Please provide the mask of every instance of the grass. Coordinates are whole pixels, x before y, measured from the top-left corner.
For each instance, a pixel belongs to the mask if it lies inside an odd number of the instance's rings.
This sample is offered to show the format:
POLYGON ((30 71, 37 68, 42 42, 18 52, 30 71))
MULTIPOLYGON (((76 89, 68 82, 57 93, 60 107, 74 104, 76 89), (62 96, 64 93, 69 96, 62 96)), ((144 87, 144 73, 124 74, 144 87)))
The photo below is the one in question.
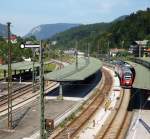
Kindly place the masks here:
POLYGON ((44 65, 44 70, 45 74, 46 72, 50 72, 54 70, 56 66, 55 64, 46 64, 48 65, 44 65))
POLYGON ((72 121, 75 117, 75 112, 73 112, 69 117, 65 118, 65 119, 61 124, 60 122, 60 127, 63 128, 65 127, 68 121, 72 121))
POLYGON ((67 62, 72 63, 75 61, 74 57, 67 55, 63 55, 62 60, 63 61, 67 62))

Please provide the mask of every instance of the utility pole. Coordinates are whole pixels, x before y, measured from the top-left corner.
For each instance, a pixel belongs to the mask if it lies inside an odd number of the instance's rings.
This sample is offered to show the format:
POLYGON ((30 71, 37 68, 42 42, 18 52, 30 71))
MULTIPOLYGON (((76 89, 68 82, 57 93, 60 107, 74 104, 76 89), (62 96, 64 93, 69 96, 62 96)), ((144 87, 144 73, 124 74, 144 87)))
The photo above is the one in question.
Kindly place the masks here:
POLYGON ((78 68, 78 49, 77 51, 78 47, 78 42, 76 40, 76 48, 75 52, 76 62, 76 71, 78 68))
POLYGON ((141 56, 141 40, 139 43, 139 59, 141 56))
POLYGON ((98 39, 97 48, 97 58, 99 58, 100 54, 99 50, 100 50, 99 46, 100 48, 100 43, 98 39))
POLYGON ((108 40, 108 53, 107 51, 108 55, 108 60, 110 63, 110 45, 109 47, 110 43, 108 40))
POLYGON ((42 41, 40 41, 40 61, 39 59, 40 65, 40 137, 41 139, 45 139, 46 138, 45 133, 45 120, 44 113, 45 109, 44 104, 44 77, 43 62, 43 54, 42 41))
POLYGON ((61 63, 60 66, 60 70, 62 67, 62 54, 63 52, 61 48, 59 52, 59 58, 61 63))
POLYGON ((124 43, 124 39, 122 42, 122 50, 121 57, 123 57, 123 53, 124 43))
POLYGON ((87 53, 88 63, 89 65, 90 59, 90 54, 89 50, 90 52, 89 48, 89 44, 88 42, 87 49, 87 53))
POLYGON ((11 23, 9 21, 7 24, 8 38, 8 128, 11 129, 12 129, 12 73, 11 66, 11 62, 12 48, 10 40, 10 27, 11 23))

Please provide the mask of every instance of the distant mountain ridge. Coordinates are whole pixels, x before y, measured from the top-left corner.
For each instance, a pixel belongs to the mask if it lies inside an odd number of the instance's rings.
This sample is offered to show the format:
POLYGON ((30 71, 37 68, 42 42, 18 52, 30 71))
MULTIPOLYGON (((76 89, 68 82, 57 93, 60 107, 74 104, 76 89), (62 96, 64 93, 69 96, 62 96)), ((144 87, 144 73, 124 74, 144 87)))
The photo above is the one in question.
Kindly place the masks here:
POLYGON ((101 35, 102 34, 111 28, 112 25, 120 21, 120 22, 124 20, 129 16, 125 15, 122 15, 124 16, 121 16, 112 21, 107 23, 108 22, 103 22, 91 24, 83 25, 66 30, 63 32, 58 33, 50 38, 52 39, 50 40, 56 40, 58 42, 58 46, 59 44, 66 47, 74 46, 73 45, 76 40, 80 41, 81 44, 88 40, 91 41, 89 40, 94 40, 98 39, 101 35))
POLYGON ((115 22, 126 20, 124 19, 128 17, 128 15, 124 15, 122 16, 121 16, 117 18, 114 20, 112 21, 115 22))
POLYGON ((31 30, 28 34, 24 36, 26 38, 32 36, 34 36, 38 39, 47 39, 58 33, 62 32, 68 29, 79 26, 81 24, 77 24, 63 23, 58 23, 54 24, 43 24, 36 27, 31 30))

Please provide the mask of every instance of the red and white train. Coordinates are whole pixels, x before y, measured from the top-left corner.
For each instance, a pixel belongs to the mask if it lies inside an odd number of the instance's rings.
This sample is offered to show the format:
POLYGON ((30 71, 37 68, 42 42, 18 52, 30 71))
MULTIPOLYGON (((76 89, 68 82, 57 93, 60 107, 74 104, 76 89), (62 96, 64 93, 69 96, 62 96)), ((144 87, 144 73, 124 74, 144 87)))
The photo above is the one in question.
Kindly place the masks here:
POLYGON ((129 64, 125 63, 119 63, 121 62, 115 64, 115 71, 118 76, 120 80, 120 85, 124 88, 131 88, 134 80, 135 72, 134 74, 134 69, 132 69, 132 68, 129 64))

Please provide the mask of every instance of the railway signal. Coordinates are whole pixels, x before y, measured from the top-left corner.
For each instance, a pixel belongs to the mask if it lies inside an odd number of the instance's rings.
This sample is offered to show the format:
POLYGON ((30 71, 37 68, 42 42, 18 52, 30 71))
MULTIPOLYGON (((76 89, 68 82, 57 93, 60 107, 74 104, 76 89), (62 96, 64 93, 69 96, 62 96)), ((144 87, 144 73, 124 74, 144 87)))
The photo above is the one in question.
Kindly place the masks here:
POLYGON ((34 94, 35 90, 35 86, 34 88, 35 82, 35 74, 34 69, 35 71, 34 67, 35 61, 35 50, 36 48, 40 48, 40 45, 38 44, 26 44, 22 43, 20 47, 23 48, 31 48, 32 50, 32 59, 33 63, 32 72, 32 83, 33 89, 32 91, 34 94))
MULTIPOLYGON (((44 113, 45 109, 44 102, 44 76, 43 61, 43 53, 44 49, 42 47, 42 41, 40 41, 40 44, 21 44, 21 46, 19 47, 24 48, 32 48, 33 51, 35 48, 39 48, 39 53, 40 51, 39 57, 40 69, 39 67, 40 79, 40 137, 41 139, 45 139, 46 137, 45 130, 46 132, 45 127, 45 120, 44 116, 45 118, 44 113)), ((32 77, 33 85, 33 93, 34 91, 34 63, 35 51, 32 52, 34 52, 33 55, 33 79, 32 77)))

